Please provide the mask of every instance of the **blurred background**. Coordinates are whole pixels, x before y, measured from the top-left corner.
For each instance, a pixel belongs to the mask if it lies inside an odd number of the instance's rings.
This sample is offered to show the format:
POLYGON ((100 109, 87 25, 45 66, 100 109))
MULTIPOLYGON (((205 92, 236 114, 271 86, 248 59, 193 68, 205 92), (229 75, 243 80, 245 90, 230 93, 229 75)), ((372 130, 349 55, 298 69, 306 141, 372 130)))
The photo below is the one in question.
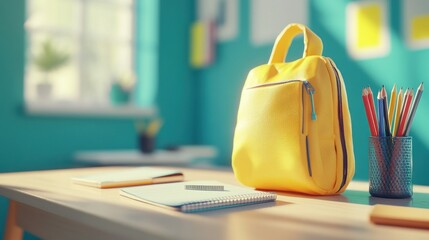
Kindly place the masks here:
MULTIPOLYGON (((368 143, 369 130, 360 93, 363 87, 370 86, 376 91, 385 85, 389 94, 393 86, 416 89, 420 82, 427 82, 429 75, 429 2, 422 0, 337 1, 333 2, 310 0, 298 1, 282 0, 75 0, 17 0, 0 1, 0 173, 76 167, 75 153, 79 151, 136 149, 138 145, 135 123, 140 119, 158 117, 164 122, 156 138, 156 148, 163 148, 174 145, 209 145, 217 148, 217 154, 211 163, 215 166, 230 167, 233 134, 241 89, 249 69, 267 62, 276 36, 288 23, 297 22, 306 24, 324 41, 324 55, 332 58, 342 73, 346 84, 352 120, 356 165, 355 180, 368 180, 368 143)), ((429 154, 429 131, 426 126, 429 115, 429 99, 424 92, 410 134, 413 138, 414 184, 428 184, 429 154)), ((286 60, 291 61, 302 56, 302 38, 296 38, 286 60)), ((0 198, 0 226, 3 226, 6 213, 6 199, 0 198)))

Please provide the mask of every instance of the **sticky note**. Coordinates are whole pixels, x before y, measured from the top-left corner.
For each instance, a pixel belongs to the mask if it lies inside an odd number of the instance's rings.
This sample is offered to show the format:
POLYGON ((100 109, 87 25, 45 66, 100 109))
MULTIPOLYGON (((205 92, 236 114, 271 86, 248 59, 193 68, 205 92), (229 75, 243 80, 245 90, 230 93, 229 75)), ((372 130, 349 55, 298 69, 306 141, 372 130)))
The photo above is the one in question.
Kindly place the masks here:
POLYGON ((411 21, 411 39, 414 40, 418 40, 429 39, 429 15, 424 15, 422 16, 418 16, 414 17, 411 21))
POLYGON ((204 23, 202 22, 197 22, 192 25, 191 30, 191 64, 194 66, 200 66, 204 65, 205 44, 204 35, 204 23))
POLYGON ((405 40, 408 46, 412 49, 420 49, 429 48, 429 1, 417 0, 403 0, 401 9, 402 11, 402 23, 405 40))
POLYGON ((389 10, 386 1, 375 1, 367 2, 369 1, 356 2, 354 1, 347 4, 346 11, 346 42, 348 53, 355 59, 363 59, 386 56, 390 50, 390 29, 388 24, 387 14, 389 10))
POLYGON ((190 62, 193 67, 200 68, 208 65, 212 63, 214 58, 215 33, 214 28, 214 23, 209 21, 196 21, 191 27, 191 47, 190 62))
POLYGON ((377 4, 367 4, 369 5, 362 6, 358 8, 356 13, 357 35, 356 33, 357 41, 357 47, 360 48, 376 47, 381 44, 382 18, 381 6, 377 4))

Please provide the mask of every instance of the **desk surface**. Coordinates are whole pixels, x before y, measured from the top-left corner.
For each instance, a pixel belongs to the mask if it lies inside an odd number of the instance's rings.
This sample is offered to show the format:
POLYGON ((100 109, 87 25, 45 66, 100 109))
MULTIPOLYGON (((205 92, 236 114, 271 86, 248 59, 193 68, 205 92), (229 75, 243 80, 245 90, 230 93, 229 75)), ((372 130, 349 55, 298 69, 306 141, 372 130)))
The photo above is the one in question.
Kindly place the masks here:
MULTIPOLYGON (((280 192, 276 204, 265 204, 193 214, 182 213, 149 205, 119 196, 119 189, 99 189, 73 184, 69 178, 80 175, 93 174, 127 167, 105 167, 103 168, 92 168, 0 174, 0 194, 16 202, 20 207, 17 214, 19 225, 44 238, 64 239, 89 239, 103 231, 105 239, 157 239, 315 239, 429 239, 429 231, 423 230, 372 225, 369 221, 370 205, 351 203, 347 194, 327 197, 312 197, 280 192), (44 229, 43 223, 50 225, 48 229, 44 229), (72 228, 73 222, 78 228, 72 228)), ((189 169, 183 169, 186 180, 218 180, 226 183, 237 184, 231 172, 189 169)), ((349 195, 358 193, 368 200, 367 183, 352 182, 348 189, 349 195)), ((413 191, 429 196, 429 187, 416 186, 413 191)), ((400 201, 390 200, 394 203, 404 204, 400 201)))

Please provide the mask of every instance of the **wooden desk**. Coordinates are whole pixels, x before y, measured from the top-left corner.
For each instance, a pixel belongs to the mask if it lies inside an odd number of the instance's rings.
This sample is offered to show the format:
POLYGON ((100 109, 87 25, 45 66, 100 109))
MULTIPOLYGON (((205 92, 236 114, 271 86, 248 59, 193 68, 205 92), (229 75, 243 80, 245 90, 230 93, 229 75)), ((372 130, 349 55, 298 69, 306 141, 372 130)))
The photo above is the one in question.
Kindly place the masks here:
MULTIPOLYGON (((127 167, 105 167, 99 168, 76 169, 0 174, 0 194, 10 199, 7 229, 5 239, 20 239, 23 229, 45 239, 249 239, 421 239, 429 239, 429 231, 423 230, 372 225, 368 220, 371 206, 365 204, 349 203, 362 201, 367 203, 376 200, 368 198, 367 183, 352 182, 346 194, 327 197, 311 197, 294 194, 279 193, 278 201, 274 204, 265 204, 194 214, 186 214, 149 205, 119 196, 119 189, 98 189, 74 184, 69 180, 73 176, 98 173, 127 167)), ((188 169, 183 169, 187 180, 218 180, 228 183, 237 184, 231 172, 188 169)), ((414 187, 419 194, 413 201, 428 205, 429 187, 414 187)), ((397 204, 409 204, 410 200, 382 200, 397 204)))

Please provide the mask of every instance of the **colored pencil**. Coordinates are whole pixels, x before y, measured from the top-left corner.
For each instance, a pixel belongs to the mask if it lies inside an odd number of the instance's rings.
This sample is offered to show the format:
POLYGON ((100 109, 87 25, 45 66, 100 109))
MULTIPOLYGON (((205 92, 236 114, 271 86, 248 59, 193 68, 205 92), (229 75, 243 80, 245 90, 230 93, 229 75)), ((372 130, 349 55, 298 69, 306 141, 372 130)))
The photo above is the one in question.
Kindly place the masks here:
POLYGON ((158 132, 161 127, 162 123, 162 120, 160 119, 155 119, 150 122, 146 130, 146 134, 149 136, 154 137, 158 132))
POLYGON ((398 127, 398 132, 397 136, 400 137, 404 136, 404 133, 405 125, 408 119, 408 116, 410 108, 413 95, 413 90, 409 90, 408 92, 408 96, 407 96, 405 101, 404 108, 400 122, 399 129, 398 127))
POLYGON ((416 92, 416 95, 410 111, 410 114, 406 124, 404 132, 404 136, 407 136, 409 133, 413 119, 421 97, 423 90, 423 81, 419 86, 416 92))
POLYGON ((398 120, 398 125, 396 130, 395 135, 398 136, 399 130, 399 128, 403 115, 405 103, 406 102, 409 90, 408 88, 404 91, 402 103, 400 107, 400 112, 398 120))
POLYGON ((387 93, 383 84, 382 88, 381 93, 380 93, 383 105, 383 112, 384 116, 383 116, 385 123, 385 136, 391 136, 390 129, 389 121, 388 116, 387 98, 387 93))
POLYGON ((380 92, 378 92, 377 98, 378 108, 378 112, 379 132, 379 136, 382 137, 386 136, 384 115, 384 111, 383 100, 382 100, 380 92))
POLYGON ((371 135, 373 136, 377 136, 378 134, 375 127, 375 124, 373 116, 371 109, 370 103, 368 95, 368 91, 365 87, 362 91, 362 97, 364 104, 366 114, 368 123, 370 128, 371 135))
POLYGON ((375 106, 373 94, 371 89, 368 85, 367 89, 368 91, 368 98, 370 102, 371 111, 373 116, 373 120, 375 123, 376 132, 378 132, 377 115, 375 110, 375 106))
POLYGON ((396 84, 394 84, 393 88, 392 88, 390 100, 389 105, 389 110, 388 114, 389 126, 391 130, 392 128, 391 132, 393 129, 393 122, 395 110, 396 98, 397 98, 396 89, 396 84))
POLYGON ((402 87, 400 90, 397 96, 396 109, 394 119, 394 125, 392 129, 392 135, 395 136, 396 136, 396 134, 399 122, 399 118, 400 116, 403 99, 402 87))

